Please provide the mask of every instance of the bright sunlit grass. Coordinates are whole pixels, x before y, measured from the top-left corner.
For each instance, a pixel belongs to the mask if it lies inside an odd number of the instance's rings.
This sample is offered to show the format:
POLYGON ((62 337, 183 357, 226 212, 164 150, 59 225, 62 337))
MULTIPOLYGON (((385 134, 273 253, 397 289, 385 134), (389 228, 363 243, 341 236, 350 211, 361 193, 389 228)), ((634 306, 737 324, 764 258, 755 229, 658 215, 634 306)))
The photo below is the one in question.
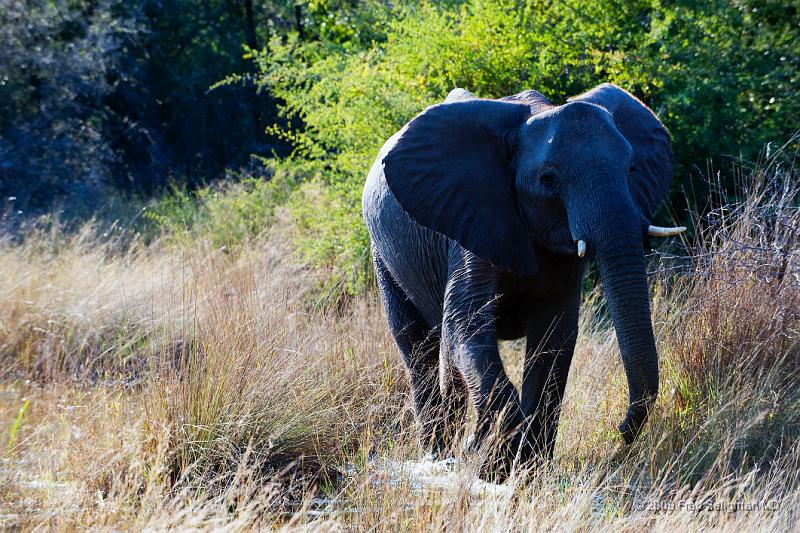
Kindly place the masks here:
MULTIPOLYGON (((662 385, 656 408, 639 441, 625 448, 615 429, 627 404, 627 390, 613 333, 604 317, 600 292, 588 294, 582 311, 581 332, 569 380, 554 461, 534 469, 517 469, 504 488, 476 481, 476 457, 458 457, 458 463, 422 463, 403 371, 374 290, 332 310, 312 305, 315 290, 324 280, 290 253, 285 229, 222 251, 200 237, 190 244, 119 245, 94 236, 90 228, 72 237, 47 232, 33 233, 24 243, 0 242, 0 360, 4 378, 0 386, 0 525, 8 527, 207 528, 253 529, 265 527, 388 530, 622 529, 644 527, 673 530, 703 528, 786 530, 800 520, 800 350, 800 273, 798 192, 789 172, 769 166, 749 180, 750 192, 742 202, 730 204, 701 221, 690 259, 654 258, 653 317, 661 360, 662 385)), ((510 369, 520 368, 521 344, 506 343, 501 351, 510 369)))

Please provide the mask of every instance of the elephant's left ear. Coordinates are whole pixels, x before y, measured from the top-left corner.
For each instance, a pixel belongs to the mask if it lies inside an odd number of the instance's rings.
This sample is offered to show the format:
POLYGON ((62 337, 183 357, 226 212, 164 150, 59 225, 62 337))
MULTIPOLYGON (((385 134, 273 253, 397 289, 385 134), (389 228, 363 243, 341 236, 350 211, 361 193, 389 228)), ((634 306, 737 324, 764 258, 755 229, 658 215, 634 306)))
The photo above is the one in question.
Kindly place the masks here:
POLYGON ((651 220, 658 206, 668 193, 672 177, 672 152, 669 132, 652 111, 642 102, 626 91, 612 84, 607 83, 598 86, 584 94, 570 99, 570 101, 582 101, 594 103, 603 107, 611 113, 618 128, 633 148, 634 153, 633 164, 630 175, 630 192, 646 219, 651 220))
POLYGON ((528 229, 520 214, 514 187, 515 172, 511 162, 516 142, 516 132, 530 114, 530 107, 524 104, 474 99, 431 106, 412 120, 400 131, 395 144, 382 160, 387 185, 398 202, 413 220, 456 241, 467 250, 499 267, 523 275, 533 275, 538 269, 538 262, 528 229))

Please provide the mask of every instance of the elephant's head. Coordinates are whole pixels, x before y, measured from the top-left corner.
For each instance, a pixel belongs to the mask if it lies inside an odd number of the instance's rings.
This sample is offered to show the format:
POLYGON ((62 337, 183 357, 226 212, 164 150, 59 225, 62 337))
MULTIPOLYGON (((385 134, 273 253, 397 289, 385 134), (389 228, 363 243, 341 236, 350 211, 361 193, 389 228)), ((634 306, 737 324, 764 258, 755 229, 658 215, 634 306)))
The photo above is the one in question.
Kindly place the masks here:
POLYGON ((668 190, 671 179, 671 151, 668 131, 645 105, 618 87, 606 83, 560 106, 551 106, 543 96, 532 91, 504 101, 468 99, 432 106, 412 120, 401 132, 395 145, 383 159, 386 180, 393 194, 414 220, 459 242, 463 247, 501 267, 524 277, 538 271, 537 249, 582 256, 587 252, 596 256, 612 316, 629 385, 630 406, 620 430, 627 443, 633 440, 644 423, 658 391, 658 363, 650 316, 643 241, 647 232, 663 233, 668 230, 649 226, 649 219, 668 190))

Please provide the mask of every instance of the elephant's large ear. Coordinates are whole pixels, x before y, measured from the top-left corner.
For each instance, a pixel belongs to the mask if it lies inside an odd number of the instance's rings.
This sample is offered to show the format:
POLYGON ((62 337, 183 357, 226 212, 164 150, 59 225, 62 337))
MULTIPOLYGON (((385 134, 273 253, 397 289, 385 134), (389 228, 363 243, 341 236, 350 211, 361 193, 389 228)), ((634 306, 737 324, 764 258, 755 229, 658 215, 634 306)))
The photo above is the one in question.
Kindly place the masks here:
POLYGON ((628 92, 612 84, 606 83, 570 100, 591 102, 602 106, 611 113, 617 126, 633 148, 634 156, 630 179, 630 188, 632 196, 646 218, 650 220, 661 202, 668 193, 672 177, 672 153, 669 133, 663 124, 647 106, 628 92))
POLYGON ((408 123, 400 133, 395 144, 383 159, 385 177, 391 191, 405 211, 418 223, 457 241, 465 248, 498 266, 521 275, 531 275, 539 269, 532 242, 517 206, 511 159, 516 130, 529 116, 529 106, 520 104, 476 99, 431 106, 408 123))

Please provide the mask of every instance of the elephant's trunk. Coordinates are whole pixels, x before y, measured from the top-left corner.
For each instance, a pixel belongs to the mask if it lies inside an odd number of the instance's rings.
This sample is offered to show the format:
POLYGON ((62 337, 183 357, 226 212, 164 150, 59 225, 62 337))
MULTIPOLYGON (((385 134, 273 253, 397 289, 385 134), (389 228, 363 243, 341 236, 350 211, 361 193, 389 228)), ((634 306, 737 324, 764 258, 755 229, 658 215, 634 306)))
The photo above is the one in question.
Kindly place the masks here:
POLYGON ((637 245, 599 246, 597 260, 615 328, 629 388, 629 405, 626 418, 619 428, 627 444, 633 441, 646 421, 650 409, 654 404, 658 390, 658 362, 651 322, 643 249, 641 243, 637 245))
POLYGON ((589 243, 596 257, 615 329, 629 387, 629 405, 626 417, 619 429, 626 443, 630 444, 635 439, 645 422, 657 396, 659 379, 657 354, 651 321, 641 218, 628 195, 623 195, 619 202, 608 202, 603 205, 613 205, 615 209, 604 209, 596 215, 603 221, 597 220, 587 228, 589 235, 589 243))

